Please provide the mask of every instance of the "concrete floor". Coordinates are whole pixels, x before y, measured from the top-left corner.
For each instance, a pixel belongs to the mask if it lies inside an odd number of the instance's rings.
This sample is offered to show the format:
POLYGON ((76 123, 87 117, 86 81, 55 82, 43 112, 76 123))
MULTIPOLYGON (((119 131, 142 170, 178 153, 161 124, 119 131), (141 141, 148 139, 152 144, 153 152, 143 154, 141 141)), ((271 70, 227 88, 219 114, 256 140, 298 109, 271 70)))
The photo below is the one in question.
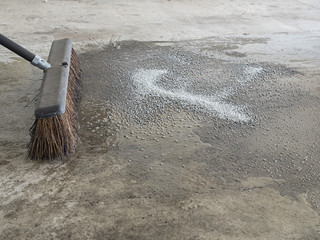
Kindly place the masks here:
POLYGON ((32 124, 35 101, 43 74, 28 63, 0 47, 1 90, 0 156, 0 239, 320 239, 320 151, 319 108, 320 92, 319 74, 320 38, 320 3, 315 0, 257 2, 253 1, 120 1, 86 0, 36 1, 2 0, 0 4, 0 24, 2 33, 45 58, 54 39, 70 37, 82 63, 83 75, 83 89, 79 115, 81 140, 76 153, 67 161, 36 163, 25 159, 29 128, 32 124))

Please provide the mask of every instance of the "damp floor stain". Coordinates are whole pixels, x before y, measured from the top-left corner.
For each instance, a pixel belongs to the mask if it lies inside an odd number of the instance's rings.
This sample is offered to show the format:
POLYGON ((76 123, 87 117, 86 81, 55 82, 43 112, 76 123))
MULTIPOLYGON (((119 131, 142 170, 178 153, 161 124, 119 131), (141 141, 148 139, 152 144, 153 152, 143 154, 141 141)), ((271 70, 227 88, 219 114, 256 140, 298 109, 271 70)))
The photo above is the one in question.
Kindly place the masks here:
MULTIPOLYGON (((90 146, 92 152, 100 153, 102 147, 106 149, 104 157, 81 150, 87 157, 94 156, 101 163, 115 167, 118 174, 116 199, 121 199, 120 207, 126 209, 115 218, 120 221, 121 233, 113 223, 107 231, 121 238, 134 238, 177 239, 192 235, 196 239, 207 239, 213 237, 235 237, 288 238, 303 236, 313 239, 319 236, 319 162, 320 150, 318 146, 320 141, 317 127, 319 116, 318 97, 304 91, 291 79, 302 78, 300 73, 283 66, 256 62, 228 55, 229 61, 199 53, 195 47, 191 49, 181 43, 168 46, 154 43, 129 41, 107 46, 102 50, 82 55, 84 75, 83 83, 84 101, 81 108, 83 117, 87 118, 87 113, 91 111, 94 120, 81 122, 82 144, 90 146), (99 104, 109 111, 92 111, 99 104), (101 140, 98 145, 93 139, 89 135, 101 140), (104 128, 101 122, 109 122, 104 128)), ((220 49, 209 49, 211 54, 220 49)))

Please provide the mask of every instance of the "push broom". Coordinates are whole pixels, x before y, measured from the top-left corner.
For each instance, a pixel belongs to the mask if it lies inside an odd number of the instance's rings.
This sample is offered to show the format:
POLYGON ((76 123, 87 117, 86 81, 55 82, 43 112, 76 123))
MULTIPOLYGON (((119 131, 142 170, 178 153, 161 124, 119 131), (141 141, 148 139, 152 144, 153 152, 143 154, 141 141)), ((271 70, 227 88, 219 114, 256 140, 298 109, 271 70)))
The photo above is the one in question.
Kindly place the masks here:
POLYGON ((35 120, 30 130, 31 141, 28 145, 28 157, 37 160, 50 160, 58 158, 62 159, 66 158, 75 151, 76 144, 78 139, 78 125, 77 116, 79 99, 80 83, 80 64, 75 52, 72 47, 72 43, 70 39, 55 40, 52 44, 48 59, 48 62, 17 44, 11 40, 0 34, 0 44, 12 51, 41 69, 44 70, 44 75, 40 90, 39 96, 35 111, 35 120))

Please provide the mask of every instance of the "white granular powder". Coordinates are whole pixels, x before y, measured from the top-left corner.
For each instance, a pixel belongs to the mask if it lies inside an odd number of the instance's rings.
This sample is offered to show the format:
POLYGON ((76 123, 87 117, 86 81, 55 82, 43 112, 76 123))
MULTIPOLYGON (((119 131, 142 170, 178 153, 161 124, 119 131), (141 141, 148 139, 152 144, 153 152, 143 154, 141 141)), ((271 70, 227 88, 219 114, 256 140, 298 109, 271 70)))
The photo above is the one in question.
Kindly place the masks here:
MULTIPOLYGON (((247 122, 251 119, 243 111, 243 107, 233 105, 219 100, 219 92, 216 96, 196 95, 181 89, 177 89, 167 90, 160 87, 157 84, 162 75, 167 74, 167 70, 151 69, 137 69, 132 76, 132 80, 133 80, 138 89, 139 94, 144 95, 151 94, 155 96, 163 97, 167 97, 171 99, 176 100, 183 101, 200 108, 215 115, 220 118, 225 119, 229 119, 238 122, 247 122)), ((252 69, 248 70, 253 72, 251 74, 256 74, 259 70, 256 71, 252 69)))

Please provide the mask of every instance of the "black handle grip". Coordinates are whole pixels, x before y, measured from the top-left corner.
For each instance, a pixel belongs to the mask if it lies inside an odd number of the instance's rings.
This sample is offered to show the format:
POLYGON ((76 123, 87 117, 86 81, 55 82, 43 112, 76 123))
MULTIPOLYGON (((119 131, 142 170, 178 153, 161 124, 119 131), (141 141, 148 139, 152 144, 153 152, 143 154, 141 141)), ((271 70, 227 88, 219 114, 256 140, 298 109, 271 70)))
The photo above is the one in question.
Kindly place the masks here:
POLYGON ((26 60, 30 62, 34 59, 35 55, 26 49, 17 44, 11 40, 7 38, 1 34, 0 35, 0 44, 2 45, 13 52, 17 54, 26 60))

